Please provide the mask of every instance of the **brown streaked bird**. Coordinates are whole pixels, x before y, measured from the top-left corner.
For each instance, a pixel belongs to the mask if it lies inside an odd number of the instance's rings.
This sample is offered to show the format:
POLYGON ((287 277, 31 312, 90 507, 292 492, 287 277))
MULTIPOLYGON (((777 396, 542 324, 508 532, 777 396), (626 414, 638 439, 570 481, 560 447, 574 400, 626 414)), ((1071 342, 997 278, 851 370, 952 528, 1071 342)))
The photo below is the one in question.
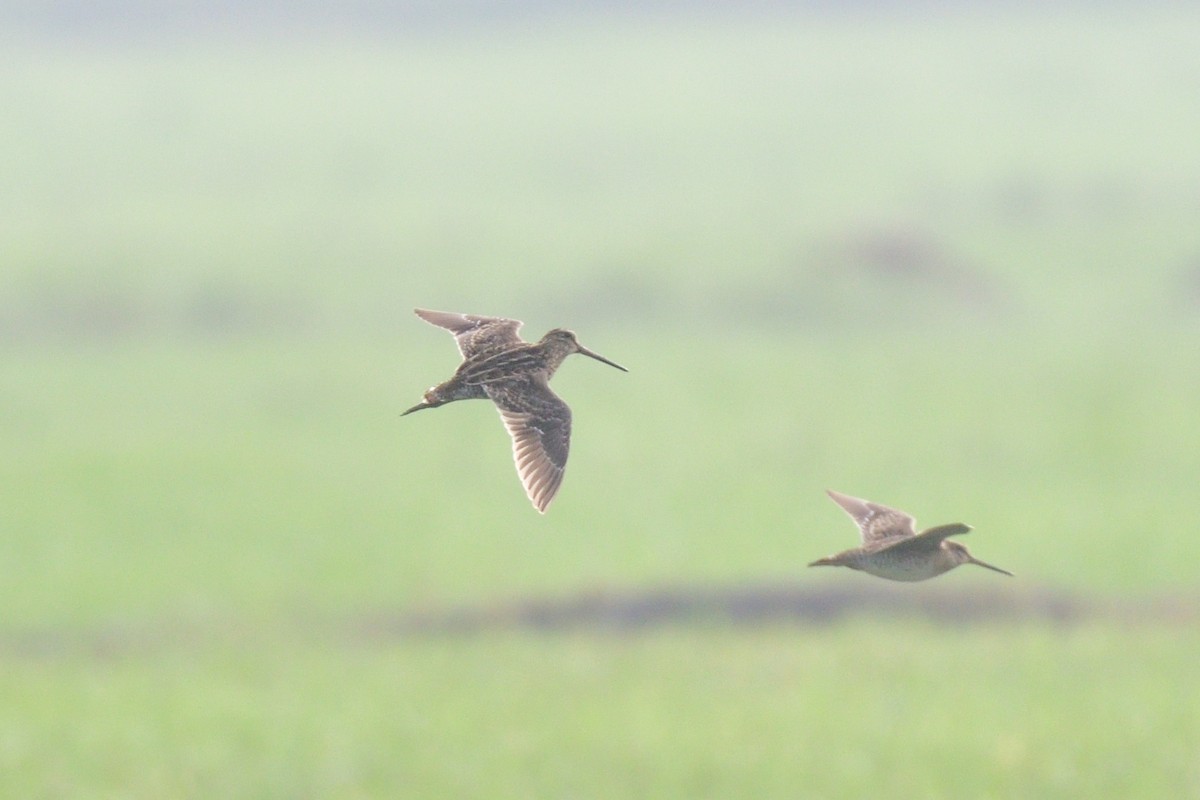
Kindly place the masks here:
POLYGON ((510 319, 417 309, 415 314, 430 324, 446 329, 455 336, 463 361, 450 379, 426 390, 423 401, 405 411, 402 415, 464 399, 490 399, 496 405, 512 440, 514 460, 527 496, 538 511, 544 513, 560 488, 568 455, 571 429, 571 409, 549 388, 549 380, 569 354, 579 353, 626 372, 625 368, 582 346, 572 331, 556 327, 535 343, 526 342, 517 335, 523 322, 510 319))
POLYGON ((913 582, 936 577, 960 565, 970 563, 1010 576, 1012 573, 974 558, 963 545, 947 540, 951 536, 964 534, 972 530, 970 526, 960 523, 941 525, 916 533, 914 518, 905 512, 827 489, 827 494, 854 520, 861 532, 862 546, 813 561, 809 566, 844 566, 889 580, 913 582))

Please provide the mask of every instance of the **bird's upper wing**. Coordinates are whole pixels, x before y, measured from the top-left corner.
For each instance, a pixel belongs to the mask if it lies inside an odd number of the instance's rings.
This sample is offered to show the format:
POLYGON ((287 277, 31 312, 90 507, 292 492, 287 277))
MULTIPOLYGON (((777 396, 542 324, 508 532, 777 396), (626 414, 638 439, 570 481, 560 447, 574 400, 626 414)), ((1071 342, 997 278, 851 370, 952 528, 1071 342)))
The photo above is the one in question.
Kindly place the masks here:
POLYGON ((571 428, 571 413, 569 408, 549 387, 545 379, 534 376, 527 376, 498 384, 485 384, 485 389, 498 408, 503 421, 512 439, 514 459, 518 473, 528 497, 539 512, 544 513, 558 491, 561 484, 568 456, 571 428))
POLYGON ((456 370, 456 378, 467 384, 485 385, 493 382, 520 380, 544 370, 545 360, 537 351, 537 346, 522 342, 500 349, 486 350, 464 360, 456 370))
POLYGON ((933 552, 940 548, 943 540, 951 536, 964 534, 969 532, 973 529, 964 523, 951 523, 930 528, 914 536, 880 541, 871 549, 876 552, 884 550, 897 553, 904 552, 933 552))
POLYGON ((891 542, 913 537, 915 532, 915 519, 905 512, 875 503, 839 493, 828 489, 827 494, 853 519, 860 530, 863 545, 867 547, 875 546, 883 542, 891 542))
POLYGON ((521 321, 511 319, 420 309, 415 309, 416 315, 430 324, 446 329, 454 335, 460 352, 465 360, 494 350, 500 350, 521 342, 518 331, 522 325, 521 321))

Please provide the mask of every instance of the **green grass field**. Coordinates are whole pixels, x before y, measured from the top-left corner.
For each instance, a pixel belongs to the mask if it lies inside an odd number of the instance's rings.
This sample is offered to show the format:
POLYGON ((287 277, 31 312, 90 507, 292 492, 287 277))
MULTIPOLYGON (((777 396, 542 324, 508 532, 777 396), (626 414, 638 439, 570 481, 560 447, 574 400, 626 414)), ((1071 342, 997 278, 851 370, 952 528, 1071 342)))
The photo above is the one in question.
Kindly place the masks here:
POLYGON ((1191 681, 1198 647, 1195 631, 989 629, 944 631, 912 624, 902 631, 867 622, 831 629, 687 629, 626 638, 587 635, 494 637, 329 647, 268 639, 230 649, 208 646, 155 654, 8 663, 0 690, 7 716, 21 720, 5 734, 6 793, 12 796, 375 796, 526 797, 530 796, 857 797, 883 791, 899 796, 1186 796, 1195 788, 1196 697, 1177 691, 1191 681))
POLYGON ((0 104, 21 111, 0 129, 0 441, 0 797, 830 797, 1200 797, 1196 537, 1187 521, 1200 468, 1200 230, 1200 104, 1192 11, 1053 13, 1034 10, 937 16, 579 19, 404 38, 188 39, 176 46, 14 42, 0 62, 0 104), (667 586, 868 585, 866 575, 802 567, 855 541, 826 487, 906 508, 924 524, 961 520, 975 527, 964 543, 1017 578, 964 568, 937 580, 939 591, 1064 592, 1108 604, 1166 597, 1177 615, 953 624, 871 612, 813 627, 784 619, 749 626, 702 619, 640 629, 407 634, 370 625, 411 612, 667 586), (522 317, 529 337, 563 324, 630 373, 570 359, 553 384, 576 414, 571 464, 556 504, 540 517, 523 497, 495 410, 467 403, 400 420, 398 414, 456 365, 451 338, 409 314, 413 305, 522 317))

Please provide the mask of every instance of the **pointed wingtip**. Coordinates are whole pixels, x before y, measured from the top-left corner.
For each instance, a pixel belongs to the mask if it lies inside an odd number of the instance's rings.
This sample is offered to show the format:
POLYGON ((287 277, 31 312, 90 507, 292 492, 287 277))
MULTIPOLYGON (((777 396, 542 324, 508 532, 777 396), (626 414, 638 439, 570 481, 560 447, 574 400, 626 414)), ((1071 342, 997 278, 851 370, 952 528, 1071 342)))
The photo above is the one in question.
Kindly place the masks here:
POLYGON ((825 489, 826 493, 833 502, 853 517, 858 512, 865 508, 867 501, 857 497, 849 495, 830 489, 825 489))
POLYGON ((413 309, 413 313, 420 318, 428 322, 435 324, 433 320, 440 317, 451 316, 451 317, 462 316, 454 312, 448 312, 417 307, 413 309))
MULTIPOLYGON (((555 478, 551 475, 543 481, 537 481, 527 488, 527 495, 539 513, 545 515, 557 496, 559 486, 555 482, 555 478)), ((561 484, 561 473, 557 476, 557 481, 561 484)))

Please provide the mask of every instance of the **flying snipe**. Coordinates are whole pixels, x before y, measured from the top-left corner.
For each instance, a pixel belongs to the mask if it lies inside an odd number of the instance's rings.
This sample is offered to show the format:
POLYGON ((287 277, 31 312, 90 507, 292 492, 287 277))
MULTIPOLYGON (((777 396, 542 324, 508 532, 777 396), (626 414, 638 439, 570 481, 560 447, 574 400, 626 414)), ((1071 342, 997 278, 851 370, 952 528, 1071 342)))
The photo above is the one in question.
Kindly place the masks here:
POLYGON ((1009 572, 974 558, 963 545, 948 540, 948 537, 968 533, 972 528, 960 522, 933 527, 918 534, 914 530, 915 519, 907 513, 875 503, 826 490, 830 497, 853 519, 860 529, 863 546, 813 561, 809 566, 844 566, 894 581, 921 581, 940 575, 962 564, 970 563, 1011 576, 1009 572))
POLYGON ((559 328, 549 331, 537 343, 524 342, 518 335, 522 322, 510 319, 417 309, 415 313, 425 321, 449 331, 455 336, 463 361, 450 379, 427 390, 423 401, 402 413, 406 414, 463 399, 492 399, 511 437, 515 464, 526 493, 537 510, 543 514, 559 490, 568 456, 571 427, 571 409, 548 387, 549 380, 569 354, 580 353, 626 372, 623 367, 580 345, 572 331, 559 328))

